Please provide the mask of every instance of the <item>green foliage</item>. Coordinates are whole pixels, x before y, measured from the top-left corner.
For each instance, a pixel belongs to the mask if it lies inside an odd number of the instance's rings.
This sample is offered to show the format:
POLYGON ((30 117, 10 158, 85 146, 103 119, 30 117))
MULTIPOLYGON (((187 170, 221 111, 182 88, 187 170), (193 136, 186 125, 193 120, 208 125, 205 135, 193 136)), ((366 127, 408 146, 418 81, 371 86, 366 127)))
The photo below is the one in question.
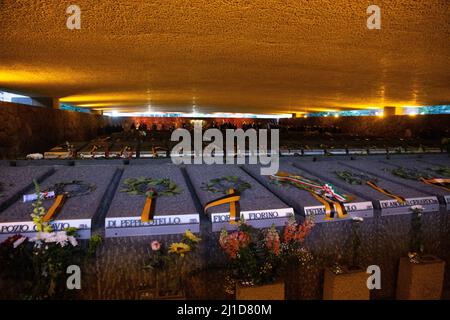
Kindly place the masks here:
POLYGON ((40 196, 39 196, 41 192, 40 187, 36 180, 33 180, 35 187, 35 192, 38 196, 36 201, 32 204, 33 208, 33 209, 31 216, 34 224, 35 224, 37 232, 51 232, 52 228, 49 222, 47 222, 43 221, 43 217, 46 215, 45 209, 42 205, 42 200, 40 196))
POLYGON ((98 248, 102 243, 103 242, 103 238, 100 235, 96 234, 97 235, 92 235, 92 236, 89 240, 87 252, 87 256, 89 257, 93 256, 96 252, 98 248))
POLYGON ((201 189, 214 193, 228 194, 228 189, 232 188, 236 191, 241 193, 245 190, 251 188, 251 184, 242 180, 236 176, 223 176, 223 177, 212 179, 207 183, 202 183, 201 189))
POLYGON ((400 168, 390 169, 383 169, 386 171, 390 172, 394 175, 400 177, 404 179, 414 180, 418 180, 421 178, 425 178, 427 179, 432 177, 429 174, 422 172, 415 168, 408 168, 398 167, 400 168))
POLYGON ((124 187, 120 192, 125 192, 131 195, 144 195, 147 197, 170 196, 176 195, 181 193, 183 191, 174 182, 169 179, 159 179, 140 177, 138 178, 129 178, 124 181, 124 187))
POLYGON ((439 174, 445 177, 450 177, 450 167, 446 166, 438 166, 440 167, 435 167, 428 169, 439 174))
POLYGON ((377 182, 377 179, 364 173, 355 173, 348 171, 335 171, 336 176, 343 180, 349 184, 354 185, 362 185, 369 181, 373 182, 377 182))

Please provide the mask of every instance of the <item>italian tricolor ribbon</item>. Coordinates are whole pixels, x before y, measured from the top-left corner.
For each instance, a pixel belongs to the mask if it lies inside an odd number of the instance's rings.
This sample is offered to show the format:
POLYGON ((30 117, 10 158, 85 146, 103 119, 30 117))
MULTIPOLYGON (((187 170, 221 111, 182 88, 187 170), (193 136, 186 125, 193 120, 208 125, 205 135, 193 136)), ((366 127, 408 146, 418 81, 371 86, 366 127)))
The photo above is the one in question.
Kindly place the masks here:
POLYGON ((232 187, 228 190, 228 194, 224 196, 214 200, 207 203, 204 208, 204 212, 206 213, 209 208, 229 203, 230 205, 230 224, 234 224, 238 222, 240 218, 240 203, 239 205, 240 197, 240 193, 235 191, 232 187))
POLYGON ((374 189, 394 199, 398 202, 401 203, 405 203, 406 201, 407 200, 403 197, 398 195, 396 195, 380 187, 373 182, 372 181, 368 181, 365 183, 374 189))
POLYGON ((443 189, 447 191, 450 191, 450 186, 449 188, 450 180, 450 179, 439 178, 435 178, 429 179, 422 178, 419 180, 426 184, 432 185, 443 189))
POLYGON ((326 219, 331 219, 337 214, 339 218, 345 217, 348 214, 343 203, 349 201, 349 197, 345 195, 338 193, 333 185, 326 183, 322 185, 316 182, 303 177, 302 176, 294 175, 284 172, 280 172, 270 177, 278 181, 286 182, 292 185, 310 192, 315 198, 325 206, 326 219))

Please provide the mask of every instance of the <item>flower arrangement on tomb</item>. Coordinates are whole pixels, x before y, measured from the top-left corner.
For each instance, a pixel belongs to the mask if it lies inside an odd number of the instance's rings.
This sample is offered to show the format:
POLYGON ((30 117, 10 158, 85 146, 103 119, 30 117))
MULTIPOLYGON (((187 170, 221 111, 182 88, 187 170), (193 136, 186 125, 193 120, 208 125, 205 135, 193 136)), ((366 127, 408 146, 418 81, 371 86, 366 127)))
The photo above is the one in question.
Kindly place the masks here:
POLYGON ((424 178, 428 179, 432 177, 428 173, 422 172, 415 168, 408 168, 398 167, 400 168, 390 169, 385 169, 385 171, 387 171, 396 176, 400 177, 404 179, 415 180, 421 180, 419 179, 424 178))
POLYGON ((124 187, 120 192, 125 192, 131 195, 143 195, 147 197, 154 198, 160 196, 171 196, 182 193, 182 191, 177 185, 177 184, 169 179, 159 179, 151 178, 139 177, 137 178, 129 178, 124 181, 124 187))
POLYGON ((182 190, 178 187, 176 183, 167 178, 161 179, 148 178, 142 177, 137 178, 129 178, 124 181, 125 188, 122 189, 121 192, 126 192, 131 195, 144 195, 146 199, 143 209, 141 213, 141 221, 145 223, 153 221, 154 213, 156 205, 156 199, 161 196, 173 196, 182 192, 182 190))
POLYGON ((167 266, 167 264, 174 262, 174 259, 185 258, 189 254, 191 254, 197 250, 198 246, 202 239, 198 237, 189 230, 186 230, 181 241, 179 242, 174 242, 167 244, 161 242, 156 240, 152 241, 148 250, 149 256, 148 261, 143 268, 150 269, 160 269, 167 266))
POLYGON ((356 173, 344 170, 345 171, 335 171, 336 176, 349 184, 354 185, 361 185, 365 184, 369 181, 373 182, 377 182, 379 180, 378 179, 365 173, 356 173))
POLYGON ((243 180, 236 176, 223 176, 223 177, 212 179, 207 183, 202 183, 201 189, 214 193, 218 193, 227 194, 231 187, 237 192, 241 193, 245 190, 251 188, 251 184, 247 182, 243 181, 243 180))
MULTIPOLYGON (((38 233, 33 237, 29 237, 18 234, 11 236, 0 244, 0 272, 12 279, 23 289, 25 299, 49 299, 65 293, 67 289, 66 282, 67 277, 66 270, 69 265, 80 265, 87 258, 92 256, 102 241, 101 236, 93 236, 87 247, 81 245, 77 239, 77 230, 73 228, 67 228, 59 231, 53 230, 51 224, 44 220, 45 212, 39 197, 34 204, 32 217, 38 233)), ((37 183, 35 183, 37 195, 41 191, 37 183)))
POLYGON ((282 277, 283 272, 290 265, 294 263, 300 264, 308 262, 311 256, 304 246, 304 240, 311 231, 314 225, 314 221, 310 218, 306 219, 302 224, 298 224, 293 217, 292 217, 281 232, 276 229, 274 225, 268 229, 256 229, 241 221, 236 231, 230 233, 224 229, 221 232, 219 239, 219 245, 225 254, 228 260, 228 271, 226 289, 228 293, 233 293, 236 284, 247 286, 255 286, 273 283, 282 277))
POLYGON ((292 186, 309 192, 318 201, 325 206, 325 219, 331 219, 335 217, 335 211, 337 211, 337 217, 344 217, 348 215, 347 210, 343 204, 350 201, 354 198, 352 196, 340 193, 332 184, 306 178, 300 175, 293 174, 286 172, 279 171, 276 174, 269 176, 272 183, 288 187, 292 186))
POLYGON ((436 167, 430 168, 431 171, 438 173, 438 174, 446 177, 450 177, 450 167, 446 166, 440 166, 436 167))

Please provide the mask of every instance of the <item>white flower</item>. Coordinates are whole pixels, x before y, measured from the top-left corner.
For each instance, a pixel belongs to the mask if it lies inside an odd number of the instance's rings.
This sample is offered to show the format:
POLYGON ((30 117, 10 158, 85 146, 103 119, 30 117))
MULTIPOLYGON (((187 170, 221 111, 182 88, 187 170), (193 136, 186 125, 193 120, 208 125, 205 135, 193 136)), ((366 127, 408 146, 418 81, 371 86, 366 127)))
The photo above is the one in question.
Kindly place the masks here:
POLYGON ((27 238, 26 237, 22 237, 20 238, 13 243, 13 248, 16 248, 24 242, 27 238))
POLYGON ((361 217, 353 217, 352 220, 358 222, 362 222, 365 220, 361 217))
POLYGON ((413 207, 412 205, 410 209, 413 211, 423 211, 424 209, 425 208, 421 205, 414 205, 413 207))
POLYGON ((74 247, 78 245, 78 243, 75 237, 71 236, 68 236, 68 240, 73 247, 74 245, 74 247))

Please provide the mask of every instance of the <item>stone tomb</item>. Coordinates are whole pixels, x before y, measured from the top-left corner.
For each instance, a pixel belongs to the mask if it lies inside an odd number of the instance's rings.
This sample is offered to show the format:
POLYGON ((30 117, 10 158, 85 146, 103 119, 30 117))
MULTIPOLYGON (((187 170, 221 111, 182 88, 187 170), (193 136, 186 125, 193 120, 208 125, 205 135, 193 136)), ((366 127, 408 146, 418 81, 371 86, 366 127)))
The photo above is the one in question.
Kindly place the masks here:
MULTIPOLYGON (((64 183, 78 180, 95 185, 95 190, 87 194, 81 196, 68 198, 51 222, 54 231, 59 231, 69 227, 74 227, 78 229, 78 235, 84 239, 90 237, 92 225, 96 223, 102 207, 104 196, 113 179, 118 169, 113 166, 77 166, 75 167, 57 167, 52 175, 47 178, 40 184, 41 190, 45 189, 52 186, 57 183, 64 183)), ((16 234, 23 234, 32 235, 35 231, 35 226, 30 215, 33 209, 32 202, 23 202, 21 194, 19 199, 0 214, 0 237, 4 238, 16 234)), ((55 199, 43 200, 43 206, 47 211, 51 206, 55 199)), ((34 186, 30 186, 23 194, 31 194, 35 192, 34 186)), ((21 167, 20 170, 26 170, 26 167, 21 167)), ((28 176, 27 183, 29 183, 28 176)))
POLYGON ((199 225, 200 219, 194 203, 192 197, 180 168, 172 164, 159 164, 155 165, 147 165, 127 166, 123 173, 118 187, 112 200, 105 222, 105 236, 110 237, 134 236, 164 234, 173 234, 184 233, 188 228, 193 232, 199 232, 199 225), (121 191, 127 186, 123 184, 127 178, 139 178, 140 177, 158 179, 168 178, 173 182, 181 189, 181 193, 172 195, 156 197, 154 211, 154 219, 150 222, 141 222, 141 215, 146 199, 145 195, 132 195, 126 192, 121 191))
POLYGON ((0 215, 10 205, 21 198, 21 195, 33 185, 33 179, 39 182, 54 172, 53 168, 48 166, 28 167, 18 167, 0 166, 0 215))
MULTIPOLYGON (((44 158, 47 159, 66 159, 70 157, 70 155, 66 144, 62 144, 55 147, 44 153, 44 158)), ((84 141, 80 141, 82 142, 69 142, 69 144, 73 145, 75 150, 77 152, 88 144, 88 142, 84 141)))
POLYGON ((79 157, 83 159, 88 158, 88 159, 93 158, 105 158, 105 147, 107 147, 109 152, 111 147, 113 143, 113 142, 110 138, 103 140, 99 139, 93 140, 85 145, 79 152, 79 157), (97 146, 98 148, 94 150, 94 146, 97 146))
MULTIPOLYGON (((339 176, 335 173, 342 170, 355 175, 362 174, 367 174, 365 171, 344 166, 340 161, 331 161, 309 162, 309 163, 297 161, 294 165, 334 185, 340 189, 347 190, 352 194, 371 201, 376 202, 376 207, 381 208, 383 215, 398 214, 407 214, 411 212, 408 206, 403 206, 394 199, 375 189, 366 184, 364 180, 360 186, 359 184, 353 185, 338 177, 339 176), (393 201, 398 205, 394 206, 381 206, 381 203, 391 203, 393 201)), ((417 192, 404 187, 404 186, 386 179, 380 178, 374 175, 369 175, 367 176, 376 178, 378 180, 374 183, 381 188, 387 190, 392 193, 406 198, 418 196, 417 192)), ((353 163, 353 161, 347 161, 344 163, 353 163)))
MULTIPOLYGON (((381 161, 365 160, 355 160, 351 161, 341 162, 343 165, 353 169, 362 171, 375 176, 384 181, 394 183, 398 185, 397 189, 391 189, 390 192, 399 194, 406 198, 406 203, 401 204, 394 199, 384 200, 379 200, 382 212, 389 212, 388 210, 404 207, 408 209, 412 206, 417 205, 423 206, 425 212, 434 212, 439 211, 439 202, 436 194, 435 187, 427 185, 419 181, 409 180, 398 177, 385 170, 391 170, 399 167, 381 161)), ((399 160, 398 164, 402 163, 404 160, 399 160)))
MULTIPOLYGON (((398 159, 386 160, 380 161, 387 164, 398 166, 409 169, 416 169, 429 175, 433 178, 443 178, 450 179, 450 175, 442 174, 433 170, 441 166, 445 166, 450 168, 450 158, 444 159, 435 159, 435 161, 423 161, 420 159, 398 159), (442 160, 448 160, 446 161, 440 161, 442 160)), ((450 191, 440 187, 420 183, 418 187, 428 193, 438 196, 445 204, 447 210, 450 210, 450 191)), ((415 181, 410 180, 416 185, 415 181)))
POLYGON ((168 152, 167 151, 165 147, 160 145, 157 145, 149 141, 145 141, 140 143, 140 158, 148 158, 163 157, 167 157, 168 152), (154 152, 153 148, 155 148, 154 152), (156 156, 155 154, 156 151, 156 156))
MULTIPOLYGON (((276 184, 267 176, 263 176, 259 174, 259 167, 256 165, 245 165, 245 170, 261 183, 285 202, 291 206, 300 214, 306 216, 314 215, 316 223, 325 222, 330 222, 350 219, 354 217, 373 217, 373 203, 366 198, 361 198, 352 194, 348 190, 339 188, 339 192, 347 194, 351 194, 355 198, 351 202, 344 204, 349 214, 347 218, 336 218, 325 221, 325 206, 318 201, 310 192, 298 188, 294 186, 276 184)), ((301 169, 294 166, 288 161, 282 161, 279 170, 296 175, 300 175, 308 179, 314 180, 318 180, 318 178, 301 169)), ((312 164, 316 162, 309 162, 312 164)), ((323 183, 326 181, 320 181, 323 183)))
POLYGON ((130 141, 117 139, 112 145, 110 148, 109 153, 109 157, 112 158, 118 158, 120 157, 125 158, 129 158, 129 157, 126 153, 128 152, 124 151, 126 147, 130 147, 132 151, 129 151, 131 154, 131 158, 137 157, 136 156, 137 149, 138 145, 138 141, 130 141))
MULTIPOLYGON (((241 193, 240 206, 241 214, 248 223, 255 227, 269 227, 273 224, 280 226, 285 224, 288 218, 294 214, 293 208, 289 206, 282 201, 239 167, 235 165, 187 165, 186 171, 194 187, 196 193, 203 207, 209 202, 224 196, 224 193, 215 193, 205 189, 205 185, 213 179, 229 176, 233 176, 237 177, 241 180, 250 184, 251 188, 245 190, 241 193)), ((229 221, 230 215, 229 204, 225 204, 208 209, 208 214, 212 223, 212 231, 219 231, 224 227, 228 229, 234 229, 236 225, 231 225, 229 221)))

